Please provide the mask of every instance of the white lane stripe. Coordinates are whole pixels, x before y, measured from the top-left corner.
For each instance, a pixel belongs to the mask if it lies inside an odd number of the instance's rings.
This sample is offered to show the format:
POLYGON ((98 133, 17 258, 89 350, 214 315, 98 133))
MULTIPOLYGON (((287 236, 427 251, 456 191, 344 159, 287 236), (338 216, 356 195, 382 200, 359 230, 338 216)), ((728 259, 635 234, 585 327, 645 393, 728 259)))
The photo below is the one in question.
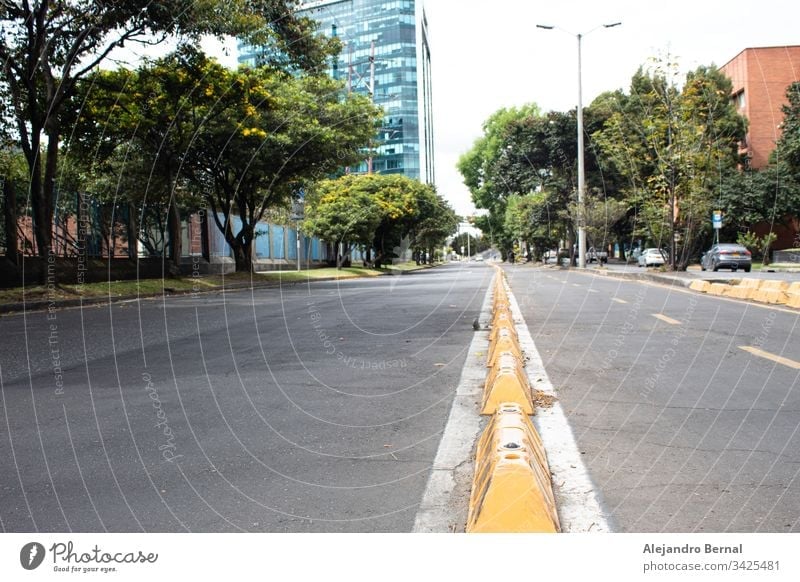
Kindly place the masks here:
MULTIPOLYGON (((556 402, 550 409, 539 408, 533 421, 543 442, 552 476, 553 486, 561 526, 564 533, 612 532, 609 521, 603 510, 593 482, 585 466, 571 428, 560 403, 556 402)), ((509 301, 516 322, 520 347, 528 359, 526 369, 531 387, 557 397, 514 295, 507 286, 509 301)))
MULTIPOLYGON (((430 533, 463 532, 467 520, 468 504, 474 470, 473 448, 484 422, 480 414, 480 403, 487 371, 485 366, 489 343, 489 331, 479 331, 474 333, 461 375, 452 406, 433 465, 432 471, 416 516, 412 532, 430 533)), ((491 280, 486 293, 479 318, 482 327, 491 321, 491 308, 494 279, 491 280)))
POLYGON ((625 300, 617 298, 612 298, 612 301, 616 302, 620 304, 626 304, 629 303, 625 300))
POLYGON ((669 317, 662 314, 650 314, 654 317, 662 321, 671 325, 681 325, 681 322, 675 319, 669 317))

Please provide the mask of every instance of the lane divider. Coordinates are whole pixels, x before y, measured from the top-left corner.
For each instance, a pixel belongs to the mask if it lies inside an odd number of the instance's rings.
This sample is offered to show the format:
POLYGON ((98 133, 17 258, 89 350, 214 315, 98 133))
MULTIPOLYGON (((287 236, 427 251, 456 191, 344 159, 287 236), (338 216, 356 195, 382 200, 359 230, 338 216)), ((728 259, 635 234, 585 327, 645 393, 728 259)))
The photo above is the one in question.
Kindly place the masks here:
POLYGON ((743 299, 771 305, 784 305, 795 308, 800 308, 800 282, 794 282, 790 283, 786 281, 745 278, 732 283, 721 283, 697 280, 692 282, 689 287, 695 291, 712 295, 737 299, 743 299))
POLYGON ((474 483, 467 524, 467 532, 476 533, 540 532, 555 533, 560 530, 555 502, 550 484, 550 476, 541 441, 535 429, 523 410, 516 404, 504 403, 490 421, 479 442, 474 483))
POLYGON ((513 316, 503 270, 495 265, 496 275, 493 290, 493 311, 487 361, 488 369, 480 414, 492 416, 478 443, 466 531, 472 533, 503 533, 560 532, 560 527, 546 454, 540 438, 528 415, 535 415, 535 405, 513 316))

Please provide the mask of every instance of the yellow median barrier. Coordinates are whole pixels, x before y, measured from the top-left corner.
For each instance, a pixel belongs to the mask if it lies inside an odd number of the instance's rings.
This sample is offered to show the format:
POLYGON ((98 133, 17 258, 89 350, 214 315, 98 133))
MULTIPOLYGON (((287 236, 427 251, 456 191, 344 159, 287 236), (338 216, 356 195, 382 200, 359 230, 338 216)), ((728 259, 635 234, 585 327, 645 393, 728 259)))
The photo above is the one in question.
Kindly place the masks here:
POLYGON ((788 298, 786 305, 790 307, 796 308, 800 308, 800 282, 795 281, 791 284, 787 290, 788 298))
POLYGON ((694 280, 690 285, 690 289, 700 292, 707 293, 709 288, 711 284, 707 281, 703 280, 694 280))
POLYGON ((511 403, 503 403, 486 428, 478 444, 475 472, 466 531, 470 533, 558 533, 560 528, 551 482, 550 474, 543 445, 533 425, 518 405, 511 403))
POLYGON ((499 356, 495 365, 490 371, 485 384, 482 405, 480 415, 487 415, 495 414, 502 404, 506 402, 516 403, 527 415, 533 415, 535 411, 529 384, 520 358, 511 352, 503 352, 499 356))
POLYGON ((729 285, 720 283, 711 283, 708 289, 708 294, 718 296, 723 296, 727 289, 731 288, 729 285))
POLYGON ((788 292, 790 285, 788 281, 768 280, 761 282, 760 287, 751 294, 751 299, 762 303, 773 304, 786 304, 790 298, 788 292))
POLYGON ((758 279, 748 278, 738 280, 736 284, 729 286, 729 288, 722 293, 726 297, 740 299, 751 299, 760 286, 762 281, 758 279))
POLYGON ((496 340, 490 344, 489 353, 487 360, 487 367, 493 367, 496 365, 500 355, 505 352, 511 352, 521 359, 521 351, 516 334, 510 329, 505 328, 499 330, 496 340))
POLYGON ((730 285, 727 289, 723 290, 723 296, 731 298, 742 299, 750 299, 753 293, 756 289, 747 286, 737 285, 730 285))
POLYGON ((492 323, 489 338, 490 344, 495 342, 501 329, 510 329, 515 336, 516 334, 515 325, 510 313, 503 313, 495 317, 492 323))

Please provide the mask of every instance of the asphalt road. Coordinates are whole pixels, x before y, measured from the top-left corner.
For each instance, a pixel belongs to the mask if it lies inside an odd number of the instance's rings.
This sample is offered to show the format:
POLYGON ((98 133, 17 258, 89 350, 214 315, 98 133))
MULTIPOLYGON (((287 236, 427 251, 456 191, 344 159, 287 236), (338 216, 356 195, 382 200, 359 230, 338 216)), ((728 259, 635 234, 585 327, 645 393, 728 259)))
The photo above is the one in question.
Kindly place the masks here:
POLYGON ((527 265, 504 267, 589 471, 616 532, 795 532, 800 530, 800 372, 792 363, 800 362, 800 313, 697 294, 683 289, 552 268, 536 268, 527 265), (791 360, 781 363, 740 349, 743 345, 791 360))
POLYGON ((0 527, 5 531, 171 532, 176 531, 352 532, 411 531, 473 332, 472 326, 493 273, 489 266, 454 264, 408 275, 154 300, 0 317, 0 527))

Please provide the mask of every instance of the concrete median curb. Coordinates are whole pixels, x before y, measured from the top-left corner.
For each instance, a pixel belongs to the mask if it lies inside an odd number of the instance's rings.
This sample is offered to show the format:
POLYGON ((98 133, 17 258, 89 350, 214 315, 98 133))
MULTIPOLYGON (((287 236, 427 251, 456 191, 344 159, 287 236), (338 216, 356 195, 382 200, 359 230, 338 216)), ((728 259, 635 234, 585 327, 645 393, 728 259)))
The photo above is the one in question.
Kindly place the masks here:
POLYGON ((496 266, 496 275, 494 287, 492 326, 489 338, 487 364, 488 370, 480 414, 493 416, 479 440, 475 462, 475 470, 466 531, 474 533, 560 532, 560 527, 546 454, 539 435, 528 417, 536 411, 507 291, 504 272, 496 266))
POLYGON ((800 282, 791 282, 776 280, 765 280, 746 278, 728 283, 724 283, 705 281, 695 281, 689 286, 692 290, 711 295, 736 299, 749 300, 760 303, 772 305, 784 305, 789 307, 800 308, 800 282))
POLYGON ((551 482, 551 478, 541 441, 535 429, 521 408, 516 403, 503 403, 495 414, 481 437, 478 445, 475 474, 466 531, 470 533, 557 533, 560 529, 551 482))

